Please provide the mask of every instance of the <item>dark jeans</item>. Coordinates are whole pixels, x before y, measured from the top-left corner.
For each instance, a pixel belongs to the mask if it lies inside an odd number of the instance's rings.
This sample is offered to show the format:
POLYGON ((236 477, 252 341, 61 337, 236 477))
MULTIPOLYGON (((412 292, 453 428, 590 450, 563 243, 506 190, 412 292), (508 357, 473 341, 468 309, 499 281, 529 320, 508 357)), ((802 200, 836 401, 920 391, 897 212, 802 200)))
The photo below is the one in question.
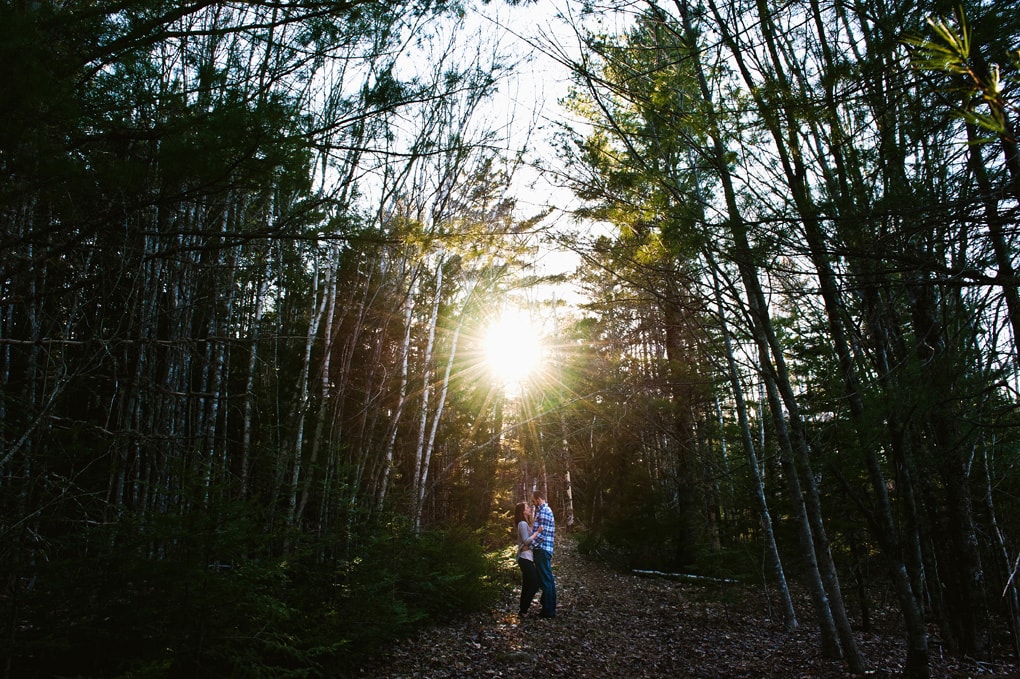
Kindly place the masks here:
POLYGON ((538 574, 539 582, 542 593, 540 600, 542 608, 542 615, 546 617, 554 617, 556 610, 556 586, 551 566, 552 554, 544 549, 534 549, 535 564, 538 574))
POLYGON ((517 562, 522 573, 522 588, 520 600, 520 607, 519 611, 521 615, 525 615, 530 607, 534 597, 540 587, 538 572, 533 561, 525 559, 518 559, 517 562))

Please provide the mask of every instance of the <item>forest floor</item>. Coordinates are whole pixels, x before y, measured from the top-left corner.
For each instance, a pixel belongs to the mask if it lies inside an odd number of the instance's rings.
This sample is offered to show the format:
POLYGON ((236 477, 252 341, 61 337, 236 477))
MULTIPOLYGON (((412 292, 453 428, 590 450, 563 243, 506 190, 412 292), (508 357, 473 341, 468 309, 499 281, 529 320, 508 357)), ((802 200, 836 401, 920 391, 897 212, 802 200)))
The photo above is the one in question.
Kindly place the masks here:
MULTIPOLYGON (((730 582, 681 580, 625 574, 579 557, 573 540, 559 540, 552 565, 557 581, 558 611, 555 619, 540 619, 537 596, 529 617, 521 621, 516 614, 519 585, 492 610, 420 632, 417 638, 402 640, 356 673, 363 678, 521 677, 545 679, 555 677, 628 677, 828 679, 850 677, 843 663, 822 657, 808 602, 797 602, 801 628, 791 633, 784 631, 779 610, 770 615, 770 604, 763 589, 730 582)), ((858 632, 857 638, 871 677, 901 677, 905 648, 893 601, 884 606, 875 601, 871 632, 858 632)), ((1006 647, 994 662, 982 663, 952 658, 933 637, 930 647, 932 679, 969 677, 987 679, 1020 677, 1020 666, 1006 647)))

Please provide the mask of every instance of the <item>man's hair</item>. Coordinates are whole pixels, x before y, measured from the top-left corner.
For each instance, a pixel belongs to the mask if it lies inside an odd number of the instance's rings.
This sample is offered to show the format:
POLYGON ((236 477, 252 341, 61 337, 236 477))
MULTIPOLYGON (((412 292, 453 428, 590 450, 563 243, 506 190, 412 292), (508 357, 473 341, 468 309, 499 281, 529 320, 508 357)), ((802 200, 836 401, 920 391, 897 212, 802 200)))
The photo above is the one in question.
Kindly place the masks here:
POLYGON ((545 499, 541 492, 537 490, 533 490, 535 491, 532 491, 532 500, 535 501, 545 500, 545 499))

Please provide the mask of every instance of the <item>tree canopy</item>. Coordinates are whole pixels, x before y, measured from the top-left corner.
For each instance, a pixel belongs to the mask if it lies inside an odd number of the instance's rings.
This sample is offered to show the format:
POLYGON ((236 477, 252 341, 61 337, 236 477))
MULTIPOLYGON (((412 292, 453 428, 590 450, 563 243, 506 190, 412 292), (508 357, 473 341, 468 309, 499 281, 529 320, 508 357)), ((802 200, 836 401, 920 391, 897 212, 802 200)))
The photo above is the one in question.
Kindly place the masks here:
POLYGON ((1020 309, 1016 270, 1020 168, 1016 137, 1019 18, 998 3, 725 0, 566 3, 527 36, 502 20, 539 12, 530 2, 377 2, 223 3, 147 1, 131 3, 6 2, 0 9, 0 515, 4 676, 342 676, 391 636, 488 601, 505 585, 497 564, 515 504, 539 487, 586 554, 620 567, 668 569, 760 581, 779 592, 785 627, 818 626, 822 652, 860 674, 873 666, 856 641, 870 623, 870 598, 889 596, 901 611, 908 675, 926 677, 934 640, 956 654, 986 660, 1005 643, 1020 655, 1017 387, 1020 309), (512 84, 526 72, 522 45, 567 76, 557 110, 515 111, 512 84), (551 271, 542 261, 565 249, 577 270, 551 271), (808 591, 811 611, 795 610, 790 584, 808 591), (553 190, 570 191, 573 204, 551 206, 553 190))

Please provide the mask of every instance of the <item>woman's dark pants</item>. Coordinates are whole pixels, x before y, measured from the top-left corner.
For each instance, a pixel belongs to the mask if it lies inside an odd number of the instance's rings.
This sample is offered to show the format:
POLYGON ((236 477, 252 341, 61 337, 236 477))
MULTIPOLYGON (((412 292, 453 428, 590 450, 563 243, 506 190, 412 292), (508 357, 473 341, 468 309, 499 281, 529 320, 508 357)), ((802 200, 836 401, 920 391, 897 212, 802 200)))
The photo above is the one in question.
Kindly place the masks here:
POLYGON ((534 562, 530 560, 518 558, 517 562, 522 572, 522 587, 520 601, 520 614, 525 615, 529 609, 535 595, 540 587, 538 571, 534 562))

